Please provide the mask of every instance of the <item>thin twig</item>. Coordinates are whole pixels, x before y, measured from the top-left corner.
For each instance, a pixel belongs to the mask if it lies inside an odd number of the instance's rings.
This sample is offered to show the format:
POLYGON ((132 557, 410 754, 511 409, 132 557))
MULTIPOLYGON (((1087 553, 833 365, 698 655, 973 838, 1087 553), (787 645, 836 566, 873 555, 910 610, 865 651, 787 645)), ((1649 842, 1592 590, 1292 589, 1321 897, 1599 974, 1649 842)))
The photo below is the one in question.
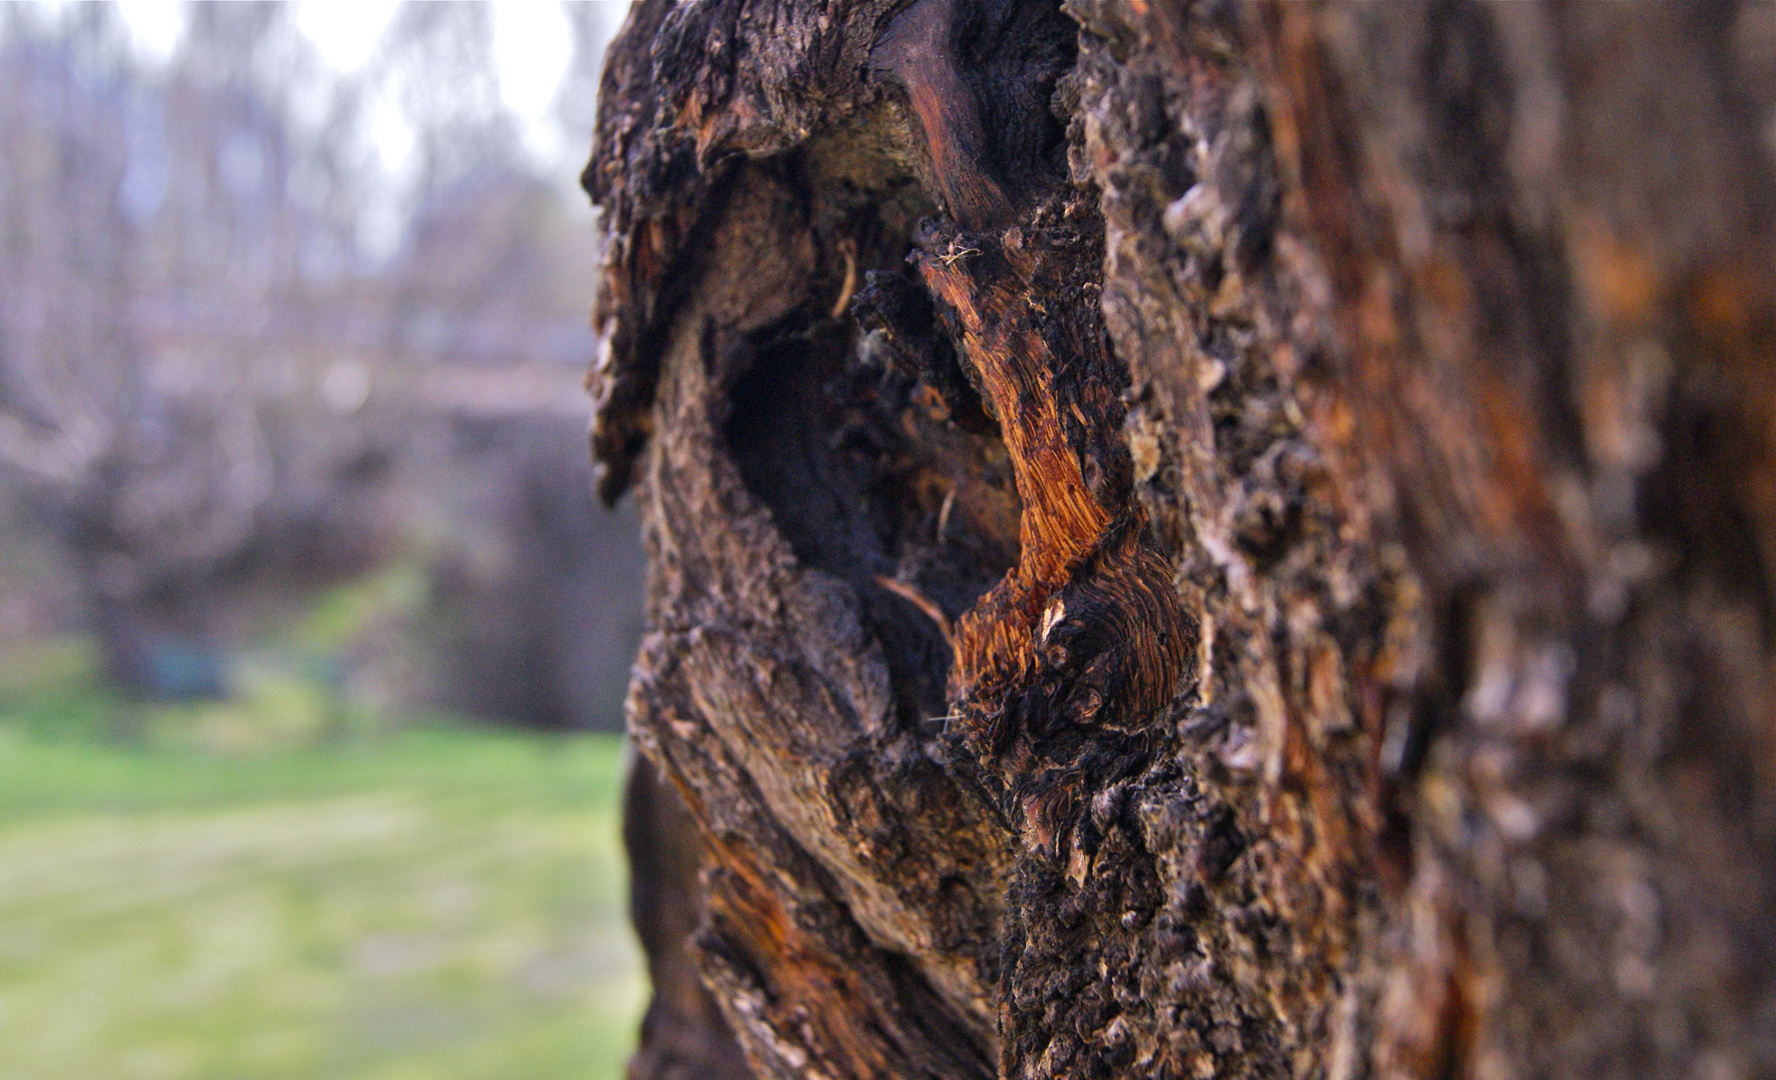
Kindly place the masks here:
POLYGON ((940 509, 936 525, 936 540, 941 544, 944 540, 948 530, 948 526, 956 495, 956 490, 952 487, 946 494, 940 509))
POLYGON ((965 246, 958 248, 952 239, 948 251, 937 257, 948 266, 953 266, 955 262, 967 257, 981 254, 981 250, 971 247, 965 246))
POLYGON ((946 642, 953 650, 955 645, 950 622, 937 605, 912 585, 878 574, 874 579, 884 588, 909 601, 936 624, 946 642))
POLYGON ((845 260, 846 271, 840 293, 832 309, 830 317, 836 319, 844 314, 855 292, 857 281, 856 245, 854 240, 848 237, 839 241, 838 247, 845 260))

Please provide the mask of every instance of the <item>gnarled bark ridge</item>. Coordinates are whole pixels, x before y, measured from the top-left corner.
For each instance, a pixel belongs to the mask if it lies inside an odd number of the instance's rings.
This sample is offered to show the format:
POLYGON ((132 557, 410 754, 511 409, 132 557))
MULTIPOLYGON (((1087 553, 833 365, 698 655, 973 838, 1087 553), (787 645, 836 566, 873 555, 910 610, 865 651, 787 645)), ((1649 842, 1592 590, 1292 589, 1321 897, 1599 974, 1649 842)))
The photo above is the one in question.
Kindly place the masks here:
POLYGON ((631 686, 630 727, 649 765, 630 807, 642 925, 659 986, 632 1080, 662 1077, 1776 1077, 1776 667, 1776 294, 1771 273, 1776 21, 1757 5, 1366 4, 1128 0, 640 0, 609 56, 588 184, 609 229, 593 441, 607 500, 635 491, 651 560, 649 627, 631 686))

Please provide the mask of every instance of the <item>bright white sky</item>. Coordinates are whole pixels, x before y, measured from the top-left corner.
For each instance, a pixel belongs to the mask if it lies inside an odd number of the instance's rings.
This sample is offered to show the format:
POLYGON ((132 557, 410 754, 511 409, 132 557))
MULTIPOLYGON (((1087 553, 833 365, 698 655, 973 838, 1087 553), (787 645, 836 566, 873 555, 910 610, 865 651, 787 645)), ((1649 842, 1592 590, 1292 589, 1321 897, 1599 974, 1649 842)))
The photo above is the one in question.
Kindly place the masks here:
MULTIPOLYGON (((560 154, 564 134, 551 116, 551 106, 572 58, 572 31, 559 3, 551 0, 502 0, 493 4, 494 51, 502 99, 518 119, 527 147, 545 161, 560 154)), ((315 46, 324 63, 339 74, 359 71, 373 56, 399 7, 399 0, 295 0, 295 24, 315 46)), ((121 13, 137 49, 152 61, 163 62, 175 51, 187 20, 183 0, 120 0, 121 13)), ((605 24, 614 29, 622 12, 616 10, 605 24)), ((616 9, 626 6, 619 0, 597 0, 616 9)))
POLYGON ((130 0, 121 5, 121 11, 137 50, 157 62, 164 62, 173 52, 184 29, 185 17, 182 3, 177 0, 130 0))
MULTIPOLYGON (((570 190, 577 168, 563 167, 584 150, 588 132, 566 132, 554 112, 555 100, 573 57, 573 32, 560 0, 493 0, 493 52, 501 98, 516 121, 523 144, 541 167, 570 190)), ((363 250, 379 258, 392 253, 402 234, 408 207, 403 193, 415 163, 416 133, 395 92, 384 92, 369 103, 368 135, 390 183, 380 199, 371 199, 362 211, 358 239, 363 250)), ((313 45, 322 63, 335 75, 353 75, 373 61, 397 13, 401 0, 291 0, 295 26, 313 45)), ((136 52, 149 63, 162 64, 176 53, 188 22, 185 0, 116 0, 136 52)), ((591 0, 610 9, 599 25, 614 34, 628 5, 627 0, 591 0)), ((569 206, 584 208, 582 199, 569 198, 569 206)), ((46 0, 51 6, 68 0, 46 0)))
MULTIPOLYGON (((338 73, 357 72, 369 61, 398 8, 398 0, 358 0, 349 4, 332 0, 299 0, 294 4, 296 25, 315 46, 323 61, 338 73)), ((135 0, 123 0, 126 9, 135 0)), ((159 3, 163 0, 143 0, 147 3, 159 3)))

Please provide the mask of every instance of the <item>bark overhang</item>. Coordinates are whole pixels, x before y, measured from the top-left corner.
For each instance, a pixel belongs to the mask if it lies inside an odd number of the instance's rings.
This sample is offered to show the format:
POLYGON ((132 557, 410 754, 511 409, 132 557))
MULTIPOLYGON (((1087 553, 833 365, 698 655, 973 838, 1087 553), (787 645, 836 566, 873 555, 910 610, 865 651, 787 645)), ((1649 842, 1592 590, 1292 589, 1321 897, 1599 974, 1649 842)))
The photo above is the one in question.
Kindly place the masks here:
MULTIPOLYGON (((1129 373, 1111 350, 1100 308, 1106 253, 1093 176, 1068 159, 1052 100, 1075 51, 1076 25, 1046 5, 854 4, 825 21, 800 5, 638 5, 605 79, 607 108, 588 184, 607 212, 612 238, 598 315, 607 348, 592 376, 603 494, 620 494, 645 453, 655 626, 638 665, 631 720, 641 746, 680 788, 711 840, 704 969, 756 1066, 776 1075, 1061 1074, 1107 1041, 1135 1061, 1223 1057, 1227 1038, 1249 1042, 1248 1065, 1263 1070, 1285 1060, 1282 1032, 1327 1011, 1285 970, 1260 979, 1190 965, 1251 948, 1250 932, 1216 935, 1209 902, 1271 810, 1207 787, 1178 742, 1220 744, 1202 668, 1201 614, 1154 539, 1126 435, 1129 373), (845 583, 830 540, 809 536, 732 437, 739 391, 759 368, 802 365, 811 380, 834 374, 822 350, 866 353, 877 337, 904 354, 928 406, 983 411, 996 438, 933 467, 948 484, 1001 456, 1009 466, 1015 541, 998 584, 937 604, 942 644, 911 660, 865 576, 845 583), (937 214, 915 227, 870 221, 856 257, 855 172, 821 136, 836 132, 877 154, 872 169, 911 177, 937 214), (870 293, 905 292, 911 282, 936 313, 938 340, 887 315, 870 293), (910 724, 893 718, 915 690, 904 668, 948 669, 944 702, 910 724), (871 265, 857 314, 887 332, 866 336, 827 306, 857 269, 852 258, 871 265), (743 56, 804 77, 793 95, 771 94, 743 56), (936 375, 939 342, 959 361, 971 403, 936 375), (1218 1020, 1172 1032, 1161 1019, 1182 1004, 1218 1020), (1123 975, 1090 987, 1079 974, 1110 965, 1123 975)), ((1340 868, 1305 864, 1283 844, 1272 866, 1227 887, 1255 899, 1267 878, 1298 875, 1317 893, 1340 868)), ((838 553, 879 559, 918 597, 922 551, 861 543, 838 553)), ((1278 961, 1337 967, 1337 950, 1288 944, 1268 930, 1278 961)), ((960 515, 981 534, 1005 533, 985 502, 960 515)), ((1348 837, 1350 811, 1334 807, 1310 832, 1348 837)), ((1350 910, 1307 935, 1346 934, 1350 910)))

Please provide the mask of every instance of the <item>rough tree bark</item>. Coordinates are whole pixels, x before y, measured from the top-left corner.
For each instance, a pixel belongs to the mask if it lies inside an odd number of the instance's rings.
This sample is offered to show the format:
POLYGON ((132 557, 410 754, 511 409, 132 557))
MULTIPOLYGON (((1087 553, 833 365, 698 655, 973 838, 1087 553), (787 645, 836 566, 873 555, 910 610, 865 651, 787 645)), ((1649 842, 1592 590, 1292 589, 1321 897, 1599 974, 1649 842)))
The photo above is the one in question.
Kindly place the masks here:
POLYGON ((630 1077, 1567 1077, 1776 1077, 1776 281, 1772 275, 1776 7, 1752 4, 1312 3, 1120 0, 641 0, 609 55, 588 186, 609 229, 593 439, 607 500, 635 491, 651 560, 649 624, 630 693, 630 728, 651 769, 630 806, 639 909, 659 994, 630 1077))

